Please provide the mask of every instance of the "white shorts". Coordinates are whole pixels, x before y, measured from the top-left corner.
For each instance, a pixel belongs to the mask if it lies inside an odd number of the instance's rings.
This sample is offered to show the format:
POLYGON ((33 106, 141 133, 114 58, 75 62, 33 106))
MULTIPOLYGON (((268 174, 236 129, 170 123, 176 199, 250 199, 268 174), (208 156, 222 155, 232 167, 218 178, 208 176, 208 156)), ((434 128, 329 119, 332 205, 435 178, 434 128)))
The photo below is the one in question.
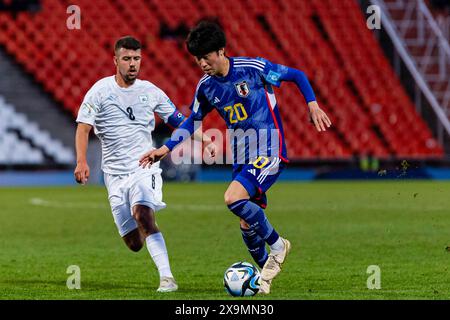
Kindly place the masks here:
POLYGON ((110 204, 114 221, 121 237, 122 237, 137 228, 137 223, 132 214, 132 208, 138 204, 149 207, 155 212, 165 208, 166 204, 162 200, 162 179, 161 174, 162 170, 158 168, 152 169, 146 169, 140 168, 132 174, 115 175, 104 173, 104 179, 106 187, 108 191, 108 197, 110 204))

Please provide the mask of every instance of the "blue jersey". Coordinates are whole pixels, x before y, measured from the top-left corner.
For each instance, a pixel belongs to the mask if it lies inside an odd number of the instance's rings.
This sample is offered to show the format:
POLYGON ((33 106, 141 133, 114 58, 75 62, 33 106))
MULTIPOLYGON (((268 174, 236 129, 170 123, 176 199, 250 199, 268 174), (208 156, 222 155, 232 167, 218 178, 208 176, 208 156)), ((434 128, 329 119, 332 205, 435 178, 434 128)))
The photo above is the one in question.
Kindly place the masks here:
POLYGON ((289 70, 286 66, 275 64, 262 58, 233 57, 229 58, 230 66, 228 74, 224 77, 206 75, 199 81, 191 108, 194 120, 200 121, 215 108, 225 121, 229 130, 229 137, 235 163, 247 163, 261 156, 278 157, 284 162, 288 162, 284 133, 280 115, 272 86, 280 86, 281 79, 289 70))

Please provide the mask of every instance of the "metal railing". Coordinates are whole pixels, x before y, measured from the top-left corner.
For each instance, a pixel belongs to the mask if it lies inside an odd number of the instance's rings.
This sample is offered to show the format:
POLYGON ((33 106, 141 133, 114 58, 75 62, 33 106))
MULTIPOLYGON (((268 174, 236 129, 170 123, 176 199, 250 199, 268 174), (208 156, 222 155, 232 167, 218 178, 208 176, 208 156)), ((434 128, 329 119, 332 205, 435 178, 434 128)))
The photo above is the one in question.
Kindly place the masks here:
MULTIPOLYGON (((444 136, 443 130, 450 136, 450 123, 449 119, 450 111, 450 47, 447 39, 423 0, 397 0, 393 1, 377 0, 369 0, 374 5, 379 6, 382 12, 381 24, 391 39, 398 54, 408 69, 416 83, 416 87, 424 96, 434 111, 440 123, 437 134, 439 142, 443 144, 444 136), (443 91, 431 90, 436 84, 446 87, 443 91), (395 13, 400 14, 402 18, 396 19, 392 18, 395 13), (418 51, 423 54, 411 54, 418 51)), ((415 101, 417 109, 421 111, 421 101, 417 93, 415 101)))

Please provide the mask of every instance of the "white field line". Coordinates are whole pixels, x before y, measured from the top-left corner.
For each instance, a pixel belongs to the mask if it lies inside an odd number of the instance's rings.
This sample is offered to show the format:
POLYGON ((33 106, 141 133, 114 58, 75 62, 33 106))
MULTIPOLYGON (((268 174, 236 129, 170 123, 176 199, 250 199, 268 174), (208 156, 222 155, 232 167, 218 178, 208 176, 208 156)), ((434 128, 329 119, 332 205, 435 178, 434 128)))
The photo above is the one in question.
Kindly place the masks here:
MULTIPOLYGON (((68 202, 52 201, 40 198, 32 198, 28 200, 30 204, 36 206, 54 208, 67 208, 72 209, 76 208, 93 209, 110 209, 110 205, 102 203, 74 202, 68 202)), ((227 211, 226 206, 224 205, 212 205, 198 204, 200 205, 192 204, 171 204, 166 207, 169 209, 183 211, 181 210, 196 211, 202 210, 215 211, 227 211)))
MULTIPOLYGON (((399 211, 405 213, 419 211, 424 211, 424 208, 420 206, 414 207, 408 207, 403 204, 397 203, 385 204, 381 203, 361 204, 358 206, 351 204, 330 205, 325 203, 313 205, 306 203, 300 203, 298 204, 279 204, 277 205, 269 204, 267 211, 277 210, 278 211, 287 211, 291 210, 301 212, 313 210, 314 211, 322 211, 345 212, 351 210, 367 210, 384 211, 382 210, 399 211)), ((90 209, 111 209, 108 203, 80 202, 69 201, 65 202, 48 200, 41 198, 30 198, 29 203, 34 206, 54 208, 62 208, 73 209, 77 208, 90 209)), ((214 205, 206 204, 191 204, 167 203, 167 210, 184 211, 206 211, 229 212, 225 204, 218 204, 214 205)), ((426 212, 446 210, 446 208, 442 205, 435 205, 433 206, 427 206, 425 210, 426 212)))
POLYGON ((29 201, 30 204, 36 206, 46 207, 59 208, 79 208, 100 209, 104 209, 109 208, 109 205, 98 203, 75 202, 65 202, 51 201, 40 198, 30 198, 29 201))

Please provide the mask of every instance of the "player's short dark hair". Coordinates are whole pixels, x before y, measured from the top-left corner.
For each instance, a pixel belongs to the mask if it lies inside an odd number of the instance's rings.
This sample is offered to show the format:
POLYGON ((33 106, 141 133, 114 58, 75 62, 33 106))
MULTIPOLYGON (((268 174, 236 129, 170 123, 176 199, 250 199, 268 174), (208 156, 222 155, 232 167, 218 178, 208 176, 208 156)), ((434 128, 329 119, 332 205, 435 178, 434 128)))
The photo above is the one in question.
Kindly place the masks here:
POLYGON ((122 48, 130 50, 137 50, 141 49, 141 44, 138 40, 131 36, 124 36, 116 41, 114 48, 114 52, 116 53, 120 48, 122 48))
POLYGON ((226 39, 225 34, 223 30, 218 23, 211 21, 206 21, 202 21, 190 31, 186 41, 187 48, 190 54, 197 57, 205 55, 211 52, 217 51, 222 48, 226 47, 226 39))

